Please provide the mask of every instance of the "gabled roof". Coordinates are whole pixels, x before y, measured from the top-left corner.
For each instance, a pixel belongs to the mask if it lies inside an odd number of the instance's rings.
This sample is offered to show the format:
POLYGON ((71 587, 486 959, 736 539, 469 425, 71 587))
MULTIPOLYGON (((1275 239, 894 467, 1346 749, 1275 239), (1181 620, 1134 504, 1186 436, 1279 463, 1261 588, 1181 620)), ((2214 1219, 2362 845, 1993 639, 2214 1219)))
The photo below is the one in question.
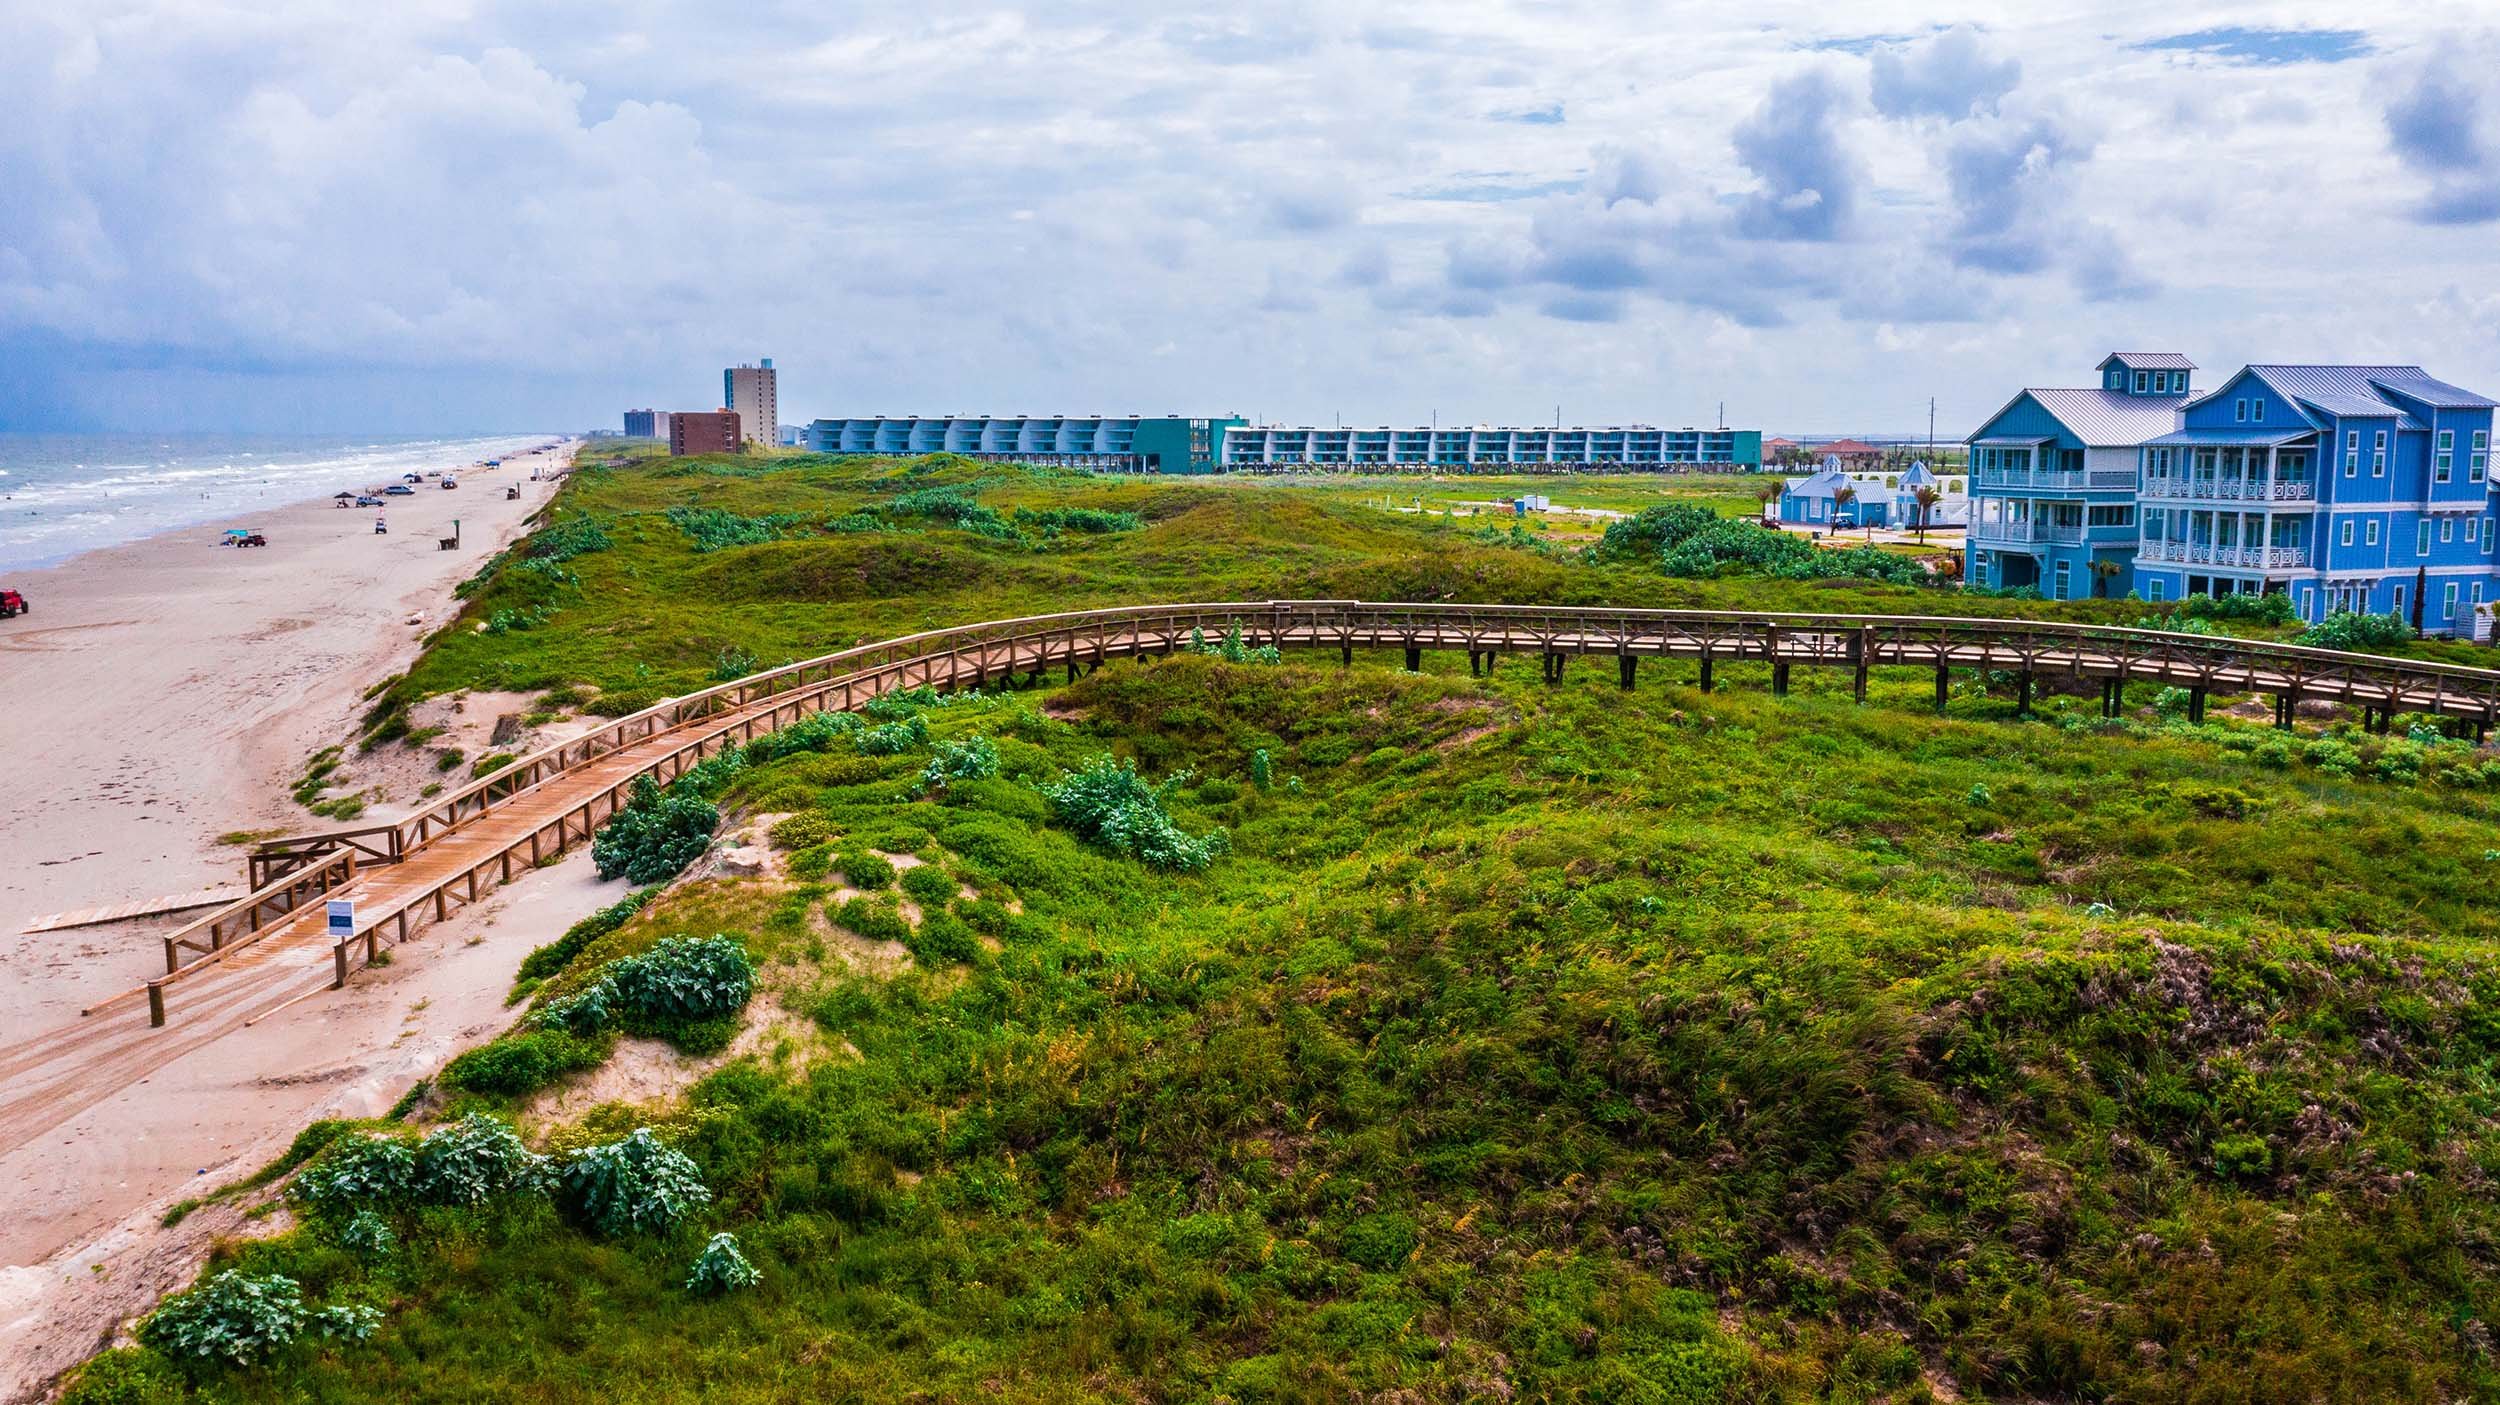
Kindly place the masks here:
POLYGON ((1858 455, 1874 454, 1882 452, 1875 446, 1853 439, 1845 438, 1814 446, 1814 452, 1825 454, 1858 455))
POLYGON ((1938 481, 1937 477, 1924 462, 1918 462, 1898 476, 1897 487, 1901 489, 1908 489, 1923 484, 1933 484, 1938 481))
POLYGON ((2250 427, 2181 428, 2147 441, 2148 445, 2180 446, 2203 445, 2225 445, 2258 447, 2279 446, 2316 437, 2317 430, 2307 428, 2281 431, 2271 431, 2250 427))
POLYGON ((2183 355, 2173 352, 2114 352, 2095 367, 2103 371, 2113 361, 2130 369, 2161 370, 2195 370, 2197 365, 2183 355))
POLYGON ((1810 497, 1830 497, 1838 487, 1847 486, 1854 491, 1857 485, 1842 473, 1832 470, 1825 470, 1804 478, 1791 481, 1785 490, 1791 494, 1810 497))
MULTIPOLYGON (((2281 396, 2322 417, 2396 418, 2404 428, 2423 429, 2402 401, 2407 400, 2436 409, 2494 408, 2492 399, 2433 378, 2417 366, 2360 366, 2251 364, 2243 373, 2257 378, 2281 396)), ((2239 377, 2235 376, 2222 387, 2192 403, 2199 405, 2222 398, 2239 377)))
POLYGON ((2133 447, 2177 427, 2179 403, 2169 398, 2137 396, 2098 388, 2082 389, 2034 388, 2024 391, 2089 447, 2133 447))

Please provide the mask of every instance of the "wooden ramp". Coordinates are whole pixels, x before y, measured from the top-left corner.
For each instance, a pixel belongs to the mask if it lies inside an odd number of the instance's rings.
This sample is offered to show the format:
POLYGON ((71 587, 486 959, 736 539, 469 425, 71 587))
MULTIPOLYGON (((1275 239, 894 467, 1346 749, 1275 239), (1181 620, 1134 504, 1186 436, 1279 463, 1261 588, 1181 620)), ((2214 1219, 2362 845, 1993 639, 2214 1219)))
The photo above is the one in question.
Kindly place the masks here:
POLYGON ((27 934, 92 926, 134 918, 165 915, 235 902, 249 891, 241 885, 228 885, 198 892, 129 900, 119 903, 55 913, 35 918, 21 930, 27 934))

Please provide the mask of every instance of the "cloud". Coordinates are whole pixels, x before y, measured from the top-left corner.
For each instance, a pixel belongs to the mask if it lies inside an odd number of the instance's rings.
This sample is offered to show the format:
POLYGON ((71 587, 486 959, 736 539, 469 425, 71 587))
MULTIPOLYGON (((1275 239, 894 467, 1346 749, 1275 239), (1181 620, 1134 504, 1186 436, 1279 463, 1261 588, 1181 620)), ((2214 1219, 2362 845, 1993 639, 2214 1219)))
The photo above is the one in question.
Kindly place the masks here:
POLYGON ((1743 202, 1738 224, 1748 235, 1778 239, 1831 240, 1849 231, 1864 173, 1839 133, 1840 119, 1848 99, 1838 82, 1822 70, 1811 70, 1773 85, 1755 112, 1732 132, 1732 141, 1739 159, 1757 176, 1762 188, 1743 202))
POLYGON ((1998 101, 2016 88, 2022 75, 2019 59, 2000 53, 1986 35, 1972 26, 1957 26, 1920 41, 1880 46, 1870 55, 1870 94, 1876 112, 1891 118, 1941 117, 1951 121, 1996 110, 1998 101))
POLYGON ((1310 233, 1335 229, 1351 222, 1355 213, 1352 202, 1342 189, 1324 184, 1278 191, 1267 200, 1267 215, 1272 227, 1291 233, 1310 233))
POLYGON ((2321 29, 2282 29, 2236 26, 2223 26, 2142 41, 2132 46, 2141 51, 2157 52, 2170 51, 2219 59, 2226 62, 2263 66, 2278 66, 2302 63, 2338 63, 2365 57, 2375 52, 2367 34, 2357 30, 2321 29))
POLYGON ((2427 224, 2477 224, 2500 220, 2500 137, 2486 108, 2482 85, 2454 50, 2446 50, 2413 73, 2402 92, 2384 109, 2391 148, 2407 168, 2430 179, 2430 189, 2417 206, 2414 217, 2427 224))
POLYGON ((1539 108, 1498 111, 1491 114, 1492 119, 1496 121, 1530 125, 1563 125, 1566 119, 1563 104, 1558 101, 1539 108))
POLYGON ((1996 274, 2033 273, 2049 265, 2062 229, 2075 220, 2073 167, 2090 158, 2092 146, 2051 116, 1975 120, 1955 133, 1943 155, 1954 218, 1947 244, 1955 264, 1996 274))

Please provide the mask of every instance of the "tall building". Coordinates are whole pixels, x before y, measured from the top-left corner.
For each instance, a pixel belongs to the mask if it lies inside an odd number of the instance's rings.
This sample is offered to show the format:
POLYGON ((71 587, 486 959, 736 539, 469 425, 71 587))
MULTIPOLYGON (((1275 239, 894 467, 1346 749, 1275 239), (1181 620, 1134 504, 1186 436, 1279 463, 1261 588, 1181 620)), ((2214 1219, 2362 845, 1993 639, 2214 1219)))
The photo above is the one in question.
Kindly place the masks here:
POLYGON ((2420 616, 2426 633, 2461 633, 2499 585, 2490 463, 2495 401, 2406 366, 2249 365, 2208 393, 2190 398, 2189 362, 2168 354, 2112 357, 2102 363, 2102 385, 2089 390, 2025 391, 1971 437, 1974 501, 1969 578, 1987 586, 2036 586, 2052 598, 2135 593, 2152 602, 2195 595, 2284 593, 2301 619, 2316 621, 2338 610, 2420 616))
POLYGON ((657 439, 666 437, 668 432, 667 413, 650 409, 626 410, 623 416, 623 435, 630 438, 657 439))
POLYGON ((723 410, 711 412, 676 412, 668 416, 668 436, 671 456, 712 453, 736 453, 742 449, 741 417, 735 410, 723 410))
POLYGON ((724 370, 723 406, 739 414, 745 438, 750 442, 771 447, 779 424, 776 377, 771 358, 763 358, 759 365, 742 365, 724 370))

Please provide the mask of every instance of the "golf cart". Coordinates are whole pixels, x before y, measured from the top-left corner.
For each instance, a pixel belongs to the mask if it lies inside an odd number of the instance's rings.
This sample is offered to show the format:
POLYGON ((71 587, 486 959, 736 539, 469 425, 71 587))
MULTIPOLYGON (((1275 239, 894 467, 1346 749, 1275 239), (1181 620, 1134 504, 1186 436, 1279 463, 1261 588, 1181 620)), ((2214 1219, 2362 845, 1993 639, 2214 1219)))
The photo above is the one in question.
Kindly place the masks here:
POLYGON ((28 613, 28 606, 22 593, 14 590, 0 590, 0 620, 28 613))
POLYGON ((239 528, 226 530, 221 541, 222 545, 237 547, 265 547, 267 543, 265 537, 256 530, 239 528))

